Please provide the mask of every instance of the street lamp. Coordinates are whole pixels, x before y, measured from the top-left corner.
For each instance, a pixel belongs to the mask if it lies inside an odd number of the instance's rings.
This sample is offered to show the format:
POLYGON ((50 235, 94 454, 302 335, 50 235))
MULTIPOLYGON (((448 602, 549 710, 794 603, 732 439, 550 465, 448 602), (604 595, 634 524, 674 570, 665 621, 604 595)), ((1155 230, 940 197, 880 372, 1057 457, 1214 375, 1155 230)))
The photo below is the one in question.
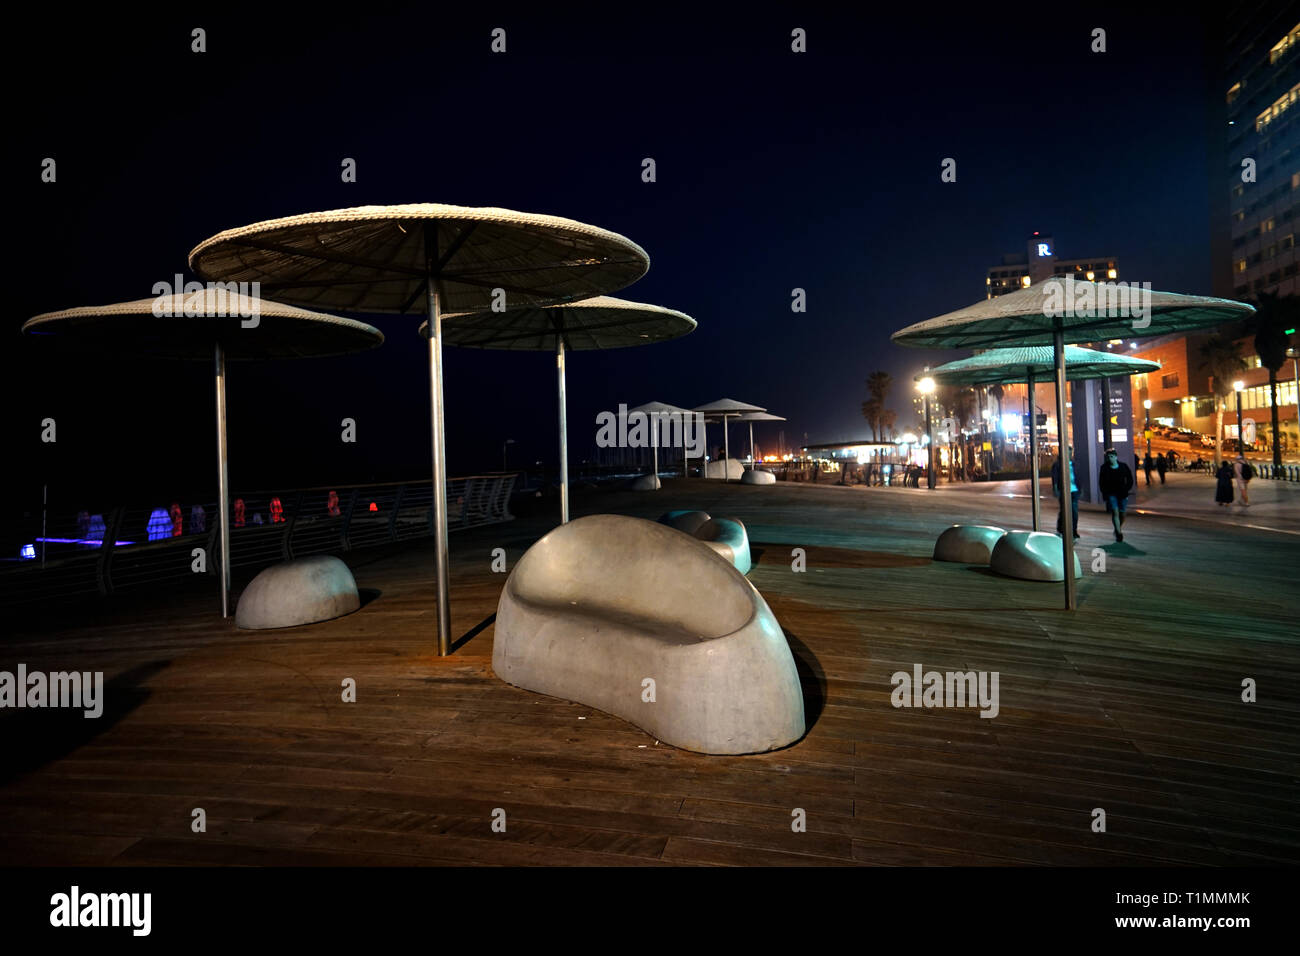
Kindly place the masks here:
POLYGON ((506 439, 503 443, 503 465, 502 472, 508 471, 507 462, 507 446, 516 442, 512 439, 506 439))
POLYGON ((1144 431, 1147 445, 1146 451, 1149 456, 1151 448, 1150 411, 1153 402, 1149 399, 1145 399, 1143 403, 1146 418, 1144 431))
POLYGON ((1238 443, 1238 453, 1244 457, 1244 437, 1242 427, 1242 395, 1245 385, 1243 380, 1237 380, 1233 382, 1233 387, 1236 397, 1236 409, 1238 429, 1237 437, 1238 443))
POLYGON ((930 400, 935 388, 934 379, 928 376, 920 380, 917 387, 924 397, 925 407, 925 423, 928 451, 927 488, 933 490, 936 485, 934 445, 932 431, 931 408, 930 400))

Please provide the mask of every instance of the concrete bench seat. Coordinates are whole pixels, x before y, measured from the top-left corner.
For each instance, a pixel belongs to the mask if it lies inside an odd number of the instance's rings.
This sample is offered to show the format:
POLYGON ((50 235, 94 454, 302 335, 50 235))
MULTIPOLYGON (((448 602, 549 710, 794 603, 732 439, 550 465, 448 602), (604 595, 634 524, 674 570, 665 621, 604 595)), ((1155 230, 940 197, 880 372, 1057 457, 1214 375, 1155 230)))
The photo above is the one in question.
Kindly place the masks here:
POLYGON ((933 555, 934 560, 939 561, 986 565, 990 563, 992 552, 997 543, 1007 531, 994 526, 953 525, 942 533, 936 542, 933 555))
POLYGON ((671 511, 660 517, 659 522, 683 532, 706 544, 743 574, 748 574, 752 566, 751 555, 745 526, 739 520, 727 518, 713 518, 706 511, 671 511))
MULTIPOLYGON (((1061 537, 1053 533, 1025 531, 1010 531, 1001 537, 994 548, 989 562, 991 570, 1002 575, 1025 580, 1059 582, 1064 581, 1061 537)), ((1073 554, 1073 571, 1075 579, 1083 576, 1077 554, 1073 554)))
POLYGON ((749 582, 702 543, 662 524, 619 515, 593 515, 569 522, 546 535, 524 554, 507 580, 497 609, 492 666, 500 679, 529 690, 579 702, 627 720, 669 745, 703 753, 735 754, 762 752, 789 745, 805 733, 803 698, 791 650, 770 608, 749 582))
POLYGON ((354 578, 348 566, 339 558, 327 555, 315 555, 271 566, 258 574, 241 593, 236 612, 236 624, 241 629, 271 629, 311 624, 343 616, 359 609, 360 601, 354 578))
POLYGON ((661 490, 661 481, 656 475, 643 475, 632 480, 631 485, 631 490, 642 491, 661 490))
POLYGON ((742 477, 744 469, 739 459, 724 459, 707 462, 704 476, 709 479, 725 479, 736 480, 742 477))
POLYGON ((774 473, 760 469, 751 468, 744 471, 741 477, 742 484, 759 485, 764 485, 773 484, 777 481, 774 473))

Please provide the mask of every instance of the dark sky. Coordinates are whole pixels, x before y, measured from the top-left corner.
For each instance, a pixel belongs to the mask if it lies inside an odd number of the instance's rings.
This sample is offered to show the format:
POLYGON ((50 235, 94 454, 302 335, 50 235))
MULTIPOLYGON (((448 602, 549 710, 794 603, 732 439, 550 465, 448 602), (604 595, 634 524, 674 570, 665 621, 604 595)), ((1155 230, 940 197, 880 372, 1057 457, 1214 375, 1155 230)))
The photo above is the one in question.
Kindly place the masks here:
MULTIPOLYGON (((302 13, 86 15, 72 25, 56 5, 37 7, 25 31, 11 34, 8 178, 18 205, 10 223, 11 298, 3 356, 5 447, 19 450, 4 479, 25 507, 49 480, 65 510, 88 499, 212 494, 215 465, 210 367, 79 358, 17 334, 24 319, 42 311, 140 298, 184 267, 189 249, 218 230, 296 213, 375 203, 431 202, 499 206, 568 217, 626 234, 651 254, 650 274, 616 295, 680 309, 699 320, 697 332, 666 345, 571 356, 568 379, 571 456, 581 459, 594 444, 596 412, 656 400, 688 406, 730 396, 784 414, 790 444, 867 435, 860 411, 866 376, 880 367, 894 375, 900 421, 910 414, 903 387, 922 366, 956 355, 892 347, 891 331, 981 298, 986 269, 1037 229, 1053 233, 1061 256, 1118 255, 1124 278, 1183 293, 1211 292, 1202 25, 1188 10, 1175 17, 1103 8, 1001 5, 953 15, 923 4, 889 15, 873 6, 811 13, 801 5, 713 14, 656 4, 610 4, 522 14, 484 2, 456 12, 428 3, 373 16, 302 5, 302 13), (58 446, 41 445, 39 421, 57 418, 58 446), (189 52, 191 27, 208 29, 208 53, 189 52), (42 157, 57 158, 58 183, 39 182, 42 157), (790 53, 790 30, 807 29, 809 53, 790 53), (507 54, 489 52, 491 28, 507 29, 507 54), (343 156, 358 160, 358 183, 339 181, 343 156), (1093 26, 1107 29, 1107 53, 1089 52, 1093 26), (942 158, 957 158, 958 182, 940 182, 942 158), (807 290, 808 312, 791 313, 791 288, 807 290), (642 158, 656 159, 658 182, 641 182, 642 158)), ((388 336, 382 350, 350 359, 233 366, 229 382, 231 479, 236 489, 428 476, 428 375, 416 317, 361 316, 388 336), (360 443, 341 444, 339 419, 357 419, 360 443)), ((550 355, 446 350, 447 464, 452 475, 499 467, 501 440, 514 437, 513 462, 556 458, 554 362, 550 355)))

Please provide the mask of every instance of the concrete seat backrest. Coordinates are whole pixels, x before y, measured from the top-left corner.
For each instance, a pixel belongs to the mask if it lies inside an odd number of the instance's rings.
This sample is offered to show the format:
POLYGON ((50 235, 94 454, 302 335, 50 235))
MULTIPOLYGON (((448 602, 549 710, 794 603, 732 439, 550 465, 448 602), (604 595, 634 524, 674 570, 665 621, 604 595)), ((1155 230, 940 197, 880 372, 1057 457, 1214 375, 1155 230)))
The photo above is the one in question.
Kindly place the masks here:
POLYGON ((696 536, 699 529, 712 519, 706 511, 675 510, 666 513, 658 520, 661 523, 690 535, 696 536))
POLYGON ((516 598, 533 603, 622 617, 629 615, 652 620, 707 639, 733 633, 746 625, 755 613, 752 589, 747 580, 706 545, 659 523, 618 515, 596 515, 580 518, 553 530, 529 549, 507 583, 516 598))

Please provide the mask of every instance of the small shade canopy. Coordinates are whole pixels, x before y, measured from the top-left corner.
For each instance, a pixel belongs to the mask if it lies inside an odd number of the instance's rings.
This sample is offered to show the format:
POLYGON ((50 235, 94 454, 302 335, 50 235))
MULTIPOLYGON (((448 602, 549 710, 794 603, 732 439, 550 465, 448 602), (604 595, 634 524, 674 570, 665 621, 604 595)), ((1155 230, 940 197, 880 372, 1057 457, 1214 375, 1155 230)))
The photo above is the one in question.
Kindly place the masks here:
POLYGON ((763 412, 753 412, 741 414, 735 417, 736 422, 781 421, 786 421, 786 418, 762 411, 763 412))
POLYGON ((1051 345, 1058 322, 1068 343, 1116 338, 1148 337, 1212 326, 1251 314, 1255 309, 1247 304, 1227 299, 1125 288, 1126 298, 1121 300, 1115 284, 1075 280, 1050 279, 1018 291, 980 301, 972 305, 901 329, 890 336, 895 343, 907 346, 937 348, 983 348, 996 345, 1051 345), (1143 315, 1132 314, 1140 306, 1143 315))
MULTIPOLYGON (((688 334, 697 327, 696 321, 683 313, 655 305, 633 302, 607 296, 597 296, 551 307, 522 307, 498 313, 483 312, 443 315, 443 337, 446 344, 462 347, 489 349, 555 351, 562 335, 566 352, 622 348, 665 341, 688 334)), ((421 335, 428 335, 426 323, 421 326, 421 335)))
MULTIPOLYGON (((724 444, 726 460, 730 461, 729 444, 729 431, 727 427, 729 420, 733 418, 738 418, 741 414, 766 412, 764 408, 727 398, 723 398, 701 406, 697 406, 693 411, 705 414, 705 421, 711 423, 722 423, 724 427, 724 444)), ((724 481, 729 480, 726 469, 723 473, 724 481)), ((707 475, 707 468, 703 474, 707 475)))
POLYGON ((167 359, 212 361, 214 344, 219 341, 228 360, 252 360, 335 356, 371 349, 383 344, 384 337, 378 329, 358 321, 219 290, 207 289, 201 292, 162 296, 100 306, 80 307, 37 315, 23 324, 22 331, 29 334, 65 336, 95 350, 167 359))
POLYGON ((643 405, 628 409, 629 413, 634 412, 640 412, 650 415, 673 415, 690 416, 695 413, 691 410, 656 401, 652 401, 643 405))
MULTIPOLYGON (((916 376, 917 382, 929 376, 938 384, 963 386, 1019 383, 1027 381, 1031 372, 1038 380, 1049 380, 1055 369, 1053 348, 1045 346, 996 349, 945 364, 916 376)), ((1160 363, 1076 346, 1065 346, 1066 379, 1075 380, 1110 377, 1122 377, 1160 370, 1160 363)))
MULTIPOLYGON (((698 325, 692 317, 671 309, 604 296, 597 296, 552 306, 526 306, 499 312, 484 311, 445 315, 442 322, 442 339, 449 345, 486 349, 554 351, 557 355, 557 382, 560 440, 560 490, 561 524, 569 521, 565 376, 565 352, 571 350, 594 350, 620 348, 657 343, 688 334, 698 325)), ((430 326, 427 322, 420 326, 420 333, 427 338, 430 326)))
POLYGON ((364 323, 209 287, 198 291, 93 307, 83 307, 42 314, 29 319, 21 328, 26 334, 59 336, 104 351, 175 360, 214 361, 218 463, 220 586, 223 618, 227 616, 230 581, 230 525, 226 425, 226 359, 244 360, 333 356, 375 348, 384 342, 382 332, 364 323))
POLYGON ((493 304, 493 288, 504 288, 508 305, 554 303, 613 291, 635 282, 649 270, 649 258, 643 249, 622 235, 568 219, 495 208, 426 203, 348 208, 283 217, 221 232, 196 246, 189 254, 190 267, 205 278, 260 282, 264 295, 302 305, 348 311, 405 313, 426 311, 427 280, 432 272, 442 313, 484 310, 493 304))
MULTIPOLYGON (((662 420, 666 416, 678 416, 681 423, 681 435, 685 436, 685 423, 690 420, 696 415, 693 411, 657 401, 653 401, 628 410, 629 414, 635 412, 645 413, 656 425, 652 430, 653 463, 654 475, 658 479, 658 450, 661 439, 661 428, 665 427, 662 420)), ((686 470, 684 462, 683 475, 686 470)))

